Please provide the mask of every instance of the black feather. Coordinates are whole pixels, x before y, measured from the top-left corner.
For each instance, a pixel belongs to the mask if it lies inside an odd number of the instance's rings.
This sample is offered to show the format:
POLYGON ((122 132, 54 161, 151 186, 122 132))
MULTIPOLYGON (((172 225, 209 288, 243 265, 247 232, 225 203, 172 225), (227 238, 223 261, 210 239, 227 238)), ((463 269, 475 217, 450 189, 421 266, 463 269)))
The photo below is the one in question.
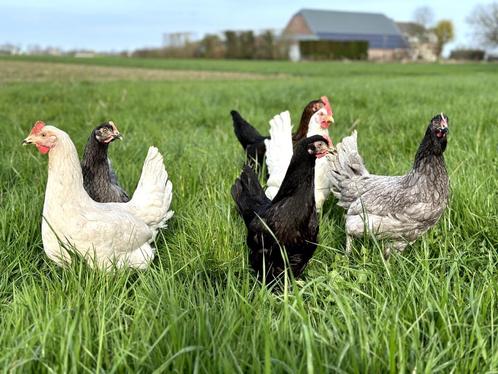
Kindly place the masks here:
POLYGON ((238 212, 244 220, 247 226, 258 214, 262 214, 271 204, 271 200, 267 198, 260 184, 257 176, 251 167, 245 165, 241 174, 232 187, 231 194, 237 205, 238 212))
POLYGON ((118 183, 116 175, 111 166, 110 160, 108 158, 108 148, 109 144, 99 142, 96 138, 96 131, 103 126, 107 125, 105 122, 93 130, 89 138, 85 147, 81 164, 84 184, 84 188, 92 199, 98 202, 126 202, 130 200, 127 194, 118 183))
MULTIPOLYGON (((446 135, 440 138, 436 137, 436 132, 439 127, 442 120, 441 115, 436 115, 431 121, 427 129, 424 137, 416 153, 414 165, 413 169, 420 169, 424 164, 429 163, 434 159, 437 160, 444 165, 444 161, 443 154, 446 149, 447 143, 447 139, 446 135)), ((445 114, 445 122, 449 121, 448 117, 445 114)))
POLYGON ((310 145, 315 142, 322 141, 326 144, 326 140, 320 136, 315 136, 301 140, 296 145, 289 167, 278 194, 272 202, 266 197, 254 171, 246 165, 232 188, 232 195, 237 205, 238 210, 245 222, 248 230, 247 243, 249 250, 249 258, 251 266, 257 274, 259 279, 270 283, 281 278, 285 273, 286 269, 290 268, 295 278, 300 276, 311 258, 317 246, 318 224, 314 196, 314 169, 316 157, 314 153, 309 152, 310 145))
POLYGON ((234 109, 230 113, 232 117, 234 130, 236 136, 245 151, 246 151, 248 164, 260 168, 263 166, 263 161, 266 150, 264 140, 270 138, 263 136, 234 109))

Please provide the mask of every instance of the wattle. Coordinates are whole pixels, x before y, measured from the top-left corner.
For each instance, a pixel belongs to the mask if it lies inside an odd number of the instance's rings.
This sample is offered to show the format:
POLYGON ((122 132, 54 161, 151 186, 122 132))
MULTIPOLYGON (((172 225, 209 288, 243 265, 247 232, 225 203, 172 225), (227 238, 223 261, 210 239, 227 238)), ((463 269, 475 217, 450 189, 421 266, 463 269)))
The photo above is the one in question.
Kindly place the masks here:
POLYGON ((42 145, 36 144, 37 149, 38 149, 41 154, 47 154, 49 152, 50 148, 42 145))

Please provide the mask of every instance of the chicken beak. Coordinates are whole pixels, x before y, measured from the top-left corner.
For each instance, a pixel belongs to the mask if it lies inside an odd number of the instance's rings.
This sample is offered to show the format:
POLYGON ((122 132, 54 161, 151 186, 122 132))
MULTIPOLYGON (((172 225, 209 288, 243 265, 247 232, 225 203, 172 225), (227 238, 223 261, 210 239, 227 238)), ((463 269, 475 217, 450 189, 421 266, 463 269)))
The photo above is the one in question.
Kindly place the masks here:
POLYGON ((30 136, 29 136, 23 140, 21 144, 25 146, 25 145, 32 144, 32 139, 31 141, 30 136))
POLYGON ((108 123, 110 124, 113 130, 113 139, 117 139, 122 140, 123 138, 113 121, 109 121, 108 123))
POLYGON ((330 115, 330 117, 329 115, 327 119, 328 121, 328 122, 333 124, 335 123, 334 119, 332 115, 330 115))

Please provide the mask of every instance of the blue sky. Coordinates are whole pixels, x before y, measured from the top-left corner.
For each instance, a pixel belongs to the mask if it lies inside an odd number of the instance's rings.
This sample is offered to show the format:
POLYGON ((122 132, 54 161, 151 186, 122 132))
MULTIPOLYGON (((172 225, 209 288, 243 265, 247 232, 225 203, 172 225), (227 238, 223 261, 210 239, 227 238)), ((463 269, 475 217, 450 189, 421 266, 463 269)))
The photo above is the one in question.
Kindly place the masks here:
POLYGON ((432 2, 420 0, 365 0, 333 1, 317 0, 312 2, 301 0, 167 0, 163 1, 157 0, 89 0, 85 1, 41 0, 0 0, 0 13, 2 17, 0 24, 0 44, 8 42, 19 45, 24 48, 33 44, 44 46, 60 47, 65 49, 84 48, 99 50, 130 50, 146 46, 160 46, 164 32, 191 31, 200 36, 207 32, 214 32, 230 29, 240 30, 249 29, 259 30, 269 28, 282 29, 293 14, 302 8, 379 12, 399 21, 412 21, 414 10, 418 7, 428 5, 434 10, 436 20, 448 18, 454 22, 456 29, 456 39, 453 45, 464 46, 473 46, 469 28, 465 22, 466 17, 477 3, 471 0, 433 0, 432 2))

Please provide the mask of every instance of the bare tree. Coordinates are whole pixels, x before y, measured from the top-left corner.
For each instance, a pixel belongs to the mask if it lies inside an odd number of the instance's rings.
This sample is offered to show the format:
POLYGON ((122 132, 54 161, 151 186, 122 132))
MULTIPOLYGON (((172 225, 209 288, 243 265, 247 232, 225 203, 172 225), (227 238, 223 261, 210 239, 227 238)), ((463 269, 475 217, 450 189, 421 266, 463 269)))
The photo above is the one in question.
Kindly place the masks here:
POLYGON ((475 35, 482 43, 493 47, 498 46, 498 2, 494 2, 487 5, 480 5, 476 6, 471 14, 467 19, 467 23, 472 27, 475 35))
POLYGON ((425 27, 426 29, 430 27, 434 22, 435 17, 434 14, 433 9, 428 6, 424 6, 416 8, 413 14, 413 18, 415 22, 425 27))

